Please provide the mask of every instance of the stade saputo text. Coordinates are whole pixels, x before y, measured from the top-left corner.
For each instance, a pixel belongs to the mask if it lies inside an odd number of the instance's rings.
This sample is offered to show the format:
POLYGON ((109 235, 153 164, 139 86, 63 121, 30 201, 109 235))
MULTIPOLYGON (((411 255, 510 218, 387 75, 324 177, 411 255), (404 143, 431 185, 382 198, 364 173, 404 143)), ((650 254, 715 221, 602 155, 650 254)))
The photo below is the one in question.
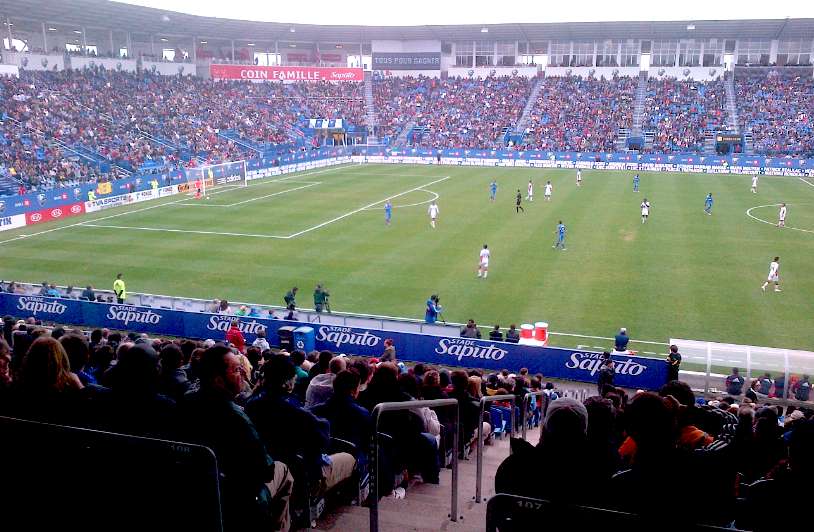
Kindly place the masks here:
MULTIPOLYGON (((593 377, 599 370, 602 364, 601 354, 597 353, 573 352, 565 366, 569 369, 577 369, 589 371, 593 377)), ((636 362, 629 358, 623 362, 614 358, 615 366, 615 373, 622 375, 640 376, 648 367, 636 362)))
POLYGON ((377 346, 381 340, 381 338, 372 334, 367 331, 360 333, 354 332, 351 328, 335 327, 320 327, 317 332, 316 340, 326 342, 334 345, 338 348, 345 344, 373 347, 377 346))
POLYGON ((67 310, 67 306, 58 302, 57 300, 49 299, 41 297, 20 297, 17 304, 18 310, 29 312, 32 316, 36 316, 39 313, 43 313, 61 315, 67 310))
MULTIPOLYGON (((212 315, 209 319, 206 328, 211 331, 216 331, 227 332, 234 317, 230 316, 216 315, 212 315)), ((266 330, 266 326, 255 320, 248 321, 238 321, 238 328, 242 333, 255 335, 266 330)))
POLYGON ((497 361, 502 359, 508 354, 507 350, 500 349, 493 344, 487 346, 478 344, 472 340, 450 339, 439 339, 438 346, 435 350, 436 353, 442 355, 450 355, 457 358, 460 363, 463 358, 477 358, 497 361))
POLYGON ((122 306, 112 305, 108 310, 106 318, 112 320, 121 321, 126 326, 131 323, 139 323, 155 325, 160 323, 162 316, 150 310, 140 310, 139 307, 129 306, 122 306))

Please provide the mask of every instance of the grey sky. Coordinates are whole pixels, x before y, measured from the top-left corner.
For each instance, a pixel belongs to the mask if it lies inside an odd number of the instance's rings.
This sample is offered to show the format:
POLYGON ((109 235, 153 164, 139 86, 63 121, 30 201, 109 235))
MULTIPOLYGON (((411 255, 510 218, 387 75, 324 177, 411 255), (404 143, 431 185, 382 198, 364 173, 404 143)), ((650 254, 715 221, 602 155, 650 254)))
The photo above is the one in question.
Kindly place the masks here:
POLYGON ((735 2, 711 2, 707 0, 678 0, 667 2, 655 2, 651 0, 625 0, 618 2, 603 0, 582 0, 578 2, 551 2, 528 0, 512 3, 493 0, 352 0, 346 3, 333 0, 280 1, 236 0, 118 0, 127 3, 198 15, 250 20, 292 23, 386 25, 458 24, 479 24, 517 22, 553 22, 651 20, 706 20, 768 18, 801 18, 814 17, 814 2, 799 0, 739 0, 735 2))

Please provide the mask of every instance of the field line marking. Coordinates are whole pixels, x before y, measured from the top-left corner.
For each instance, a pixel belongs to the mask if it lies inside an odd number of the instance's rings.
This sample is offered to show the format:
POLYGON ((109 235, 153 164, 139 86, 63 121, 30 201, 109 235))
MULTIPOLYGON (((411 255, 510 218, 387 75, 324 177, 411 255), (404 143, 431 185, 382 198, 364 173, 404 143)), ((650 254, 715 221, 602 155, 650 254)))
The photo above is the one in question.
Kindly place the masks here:
POLYGON ((195 230, 189 230, 165 228, 155 228, 113 225, 105 224, 86 223, 81 225, 84 227, 103 228, 130 230, 134 230, 158 232, 185 233, 209 235, 234 236, 273 239, 287 239, 287 236, 270 235, 260 234, 253 234, 226 232, 195 230))
MULTIPOLYGON (((400 208, 411 207, 423 205, 430 203, 435 200, 439 199, 440 195, 433 191, 423 189, 419 189, 420 191, 429 193, 433 196, 429 199, 421 202, 414 203, 402 205, 393 205, 393 209, 400 208)), ((365 210, 376 210, 378 209, 369 208, 365 210)))
POLYGON ((207 207, 229 208, 264 199, 283 194, 315 186, 322 183, 314 182, 308 184, 261 196, 252 198, 242 201, 229 204, 211 204, 200 201, 196 202, 180 203, 179 205, 184 206, 207 207))
POLYGON ((447 176, 400 193, 390 196, 378 201, 369 204, 339 216, 306 229, 292 234, 287 237, 293 238, 320 228, 348 217, 363 211, 369 208, 387 201, 407 194, 431 185, 450 179, 453 176, 447 176))
POLYGON ((21 235, 7 240, 0 241, 0 245, 19 240, 38 236, 61 230, 84 225, 90 222, 102 221, 130 214, 142 212, 153 209, 169 205, 177 204, 187 200, 185 198, 174 201, 143 208, 94 219, 58 227, 34 233, 21 235))
POLYGON ((800 181, 801 181, 810 186, 814 187, 814 183, 813 183, 809 181, 805 178, 801 177, 799 177, 800 181))
MULTIPOLYGON (((777 227, 777 224, 757 217, 750 212, 755 209, 769 207, 771 206, 776 207, 782 205, 779 203, 777 204, 771 204, 755 206, 750 208, 746 210, 746 215, 750 218, 761 223, 762 223, 777 227)), ((809 233, 814 233, 814 230, 794 227, 790 226, 785 226, 781 229, 786 229, 799 231, 809 233)))
MULTIPOLYGON (((61 230, 84 225, 88 225, 93 222, 106 220, 129 214, 133 214, 169 205, 179 204, 189 200, 186 197, 181 199, 130 211, 124 212, 109 216, 88 220, 33 233, 27 234, 19 235, 10 239, 0 241, 0 245, 24 239, 38 236, 61 230)), ((267 183, 284 181, 307 175, 312 175, 349 167, 349 165, 337 165, 317 171, 303 173, 295 172, 290 176, 255 184, 254 186, 261 185, 267 183)), ((212 194, 228 192, 235 189, 226 190, 213 192, 212 194)), ((240 189, 247 187, 237 187, 240 189)), ((274 237, 278 239, 283 237, 274 237)))

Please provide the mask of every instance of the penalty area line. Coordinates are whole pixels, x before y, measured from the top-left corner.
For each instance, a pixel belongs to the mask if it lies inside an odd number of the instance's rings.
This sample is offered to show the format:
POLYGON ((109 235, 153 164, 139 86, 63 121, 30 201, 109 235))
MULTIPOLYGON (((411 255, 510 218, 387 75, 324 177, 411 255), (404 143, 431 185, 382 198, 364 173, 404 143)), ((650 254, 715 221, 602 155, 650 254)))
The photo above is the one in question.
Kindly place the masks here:
POLYGON ((166 228, 154 228, 144 227, 124 226, 105 224, 85 223, 80 225, 84 227, 103 228, 125 230, 133 230, 157 232, 182 233, 189 234, 215 235, 222 236, 232 236, 258 238, 273 239, 288 239, 289 237, 285 236, 257 234, 212 231, 194 230, 189 230, 166 228))

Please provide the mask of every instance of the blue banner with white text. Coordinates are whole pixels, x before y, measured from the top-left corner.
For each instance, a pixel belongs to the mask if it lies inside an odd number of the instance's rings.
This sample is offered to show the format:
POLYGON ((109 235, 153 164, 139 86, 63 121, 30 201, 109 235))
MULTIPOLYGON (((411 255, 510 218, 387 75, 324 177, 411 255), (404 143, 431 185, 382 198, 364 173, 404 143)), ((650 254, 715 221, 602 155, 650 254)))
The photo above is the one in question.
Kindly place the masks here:
MULTIPOLYGON (((540 373, 549 378, 589 382, 597 381, 601 354, 597 352, 530 346, 492 341, 296 322, 256 317, 239 317, 239 326, 249 344, 264 330, 271 345, 279 345, 278 328, 284 326, 308 326, 314 329, 316 349, 361 356, 375 357, 383 354, 385 338, 393 339, 399 359, 430 364, 484 369, 494 371, 505 369, 515 372, 524 367, 532 374, 540 373)), ((189 338, 223 340, 234 316, 82 301, 70 299, 0 293, 0 314, 23 318, 33 316, 43 321, 96 328, 106 327, 110 329, 189 338)), ((630 355, 614 356, 616 364, 615 384, 627 388, 657 390, 667 381, 667 361, 630 355)))

